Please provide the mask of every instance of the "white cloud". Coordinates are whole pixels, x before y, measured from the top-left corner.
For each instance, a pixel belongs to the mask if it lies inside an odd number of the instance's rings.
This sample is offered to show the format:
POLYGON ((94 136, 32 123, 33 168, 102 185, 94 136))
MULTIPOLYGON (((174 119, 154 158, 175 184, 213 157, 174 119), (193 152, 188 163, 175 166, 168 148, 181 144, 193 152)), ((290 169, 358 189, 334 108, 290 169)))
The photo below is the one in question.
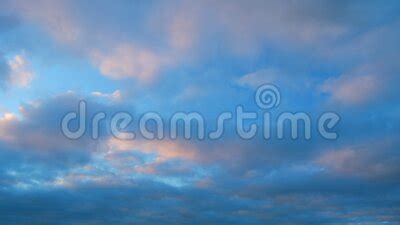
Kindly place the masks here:
POLYGON ((117 102, 122 100, 123 98, 122 92, 119 90, 115 90, 114 92, 110 93, 105 93, 97 91, 91 93, 93 96, 98 97, 109 99, 109 100, 117 102))
POLYGON ((295 91, 301 91, 314 85, 314 80, 309 76, 305 76, 301 74, 293 74, 274 68, 266 68, 250 73, 246 74, 233 81, 240 86, 247 87, 255 89, 265 84, 271 84, 275 85, 279 88, 280 87, 284 87, 297 90, 295 91))
POLYGON ((180 92, 174 99, 176 101, 187 101, 195 99, 197 97, 204 96, 205 92, 204 87, 203 89, 199 87, 195 86, 188 86, 180 92))
POLYGON ((283 78, 282 74, 277 70, 276 69, 268 68, 269 69, 265 69, 259 70, 255 72, 246 74, 238 79, 236 81, 237 84, 241 86, 246 86, 254 88, 260 87, 258 86, 268 83, 276 83, 278 80, 283 78))

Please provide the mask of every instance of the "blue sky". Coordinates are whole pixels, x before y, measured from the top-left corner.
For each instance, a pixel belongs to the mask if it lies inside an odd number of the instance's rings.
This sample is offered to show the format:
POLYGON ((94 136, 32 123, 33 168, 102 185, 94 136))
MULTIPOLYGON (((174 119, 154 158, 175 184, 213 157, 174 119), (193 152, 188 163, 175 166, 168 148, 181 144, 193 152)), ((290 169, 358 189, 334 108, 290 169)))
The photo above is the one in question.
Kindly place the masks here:
POLYGON ((55 225, 124 224, 297 224, 400 224, 400 141, 399 66, 400 50, 400 4, 396 1, 195 1, 151 1, 5 0, 0 2, 0 141, 0 219, 5 224, 50 224, 55 225), (233 111, 239 104, 249 111, 263 112, 253 100, 257 87, 266 83, 279 87, 281 98, 280 107, 270 112, 275 117, 283 112, 307 112, 315 121, 322 112, 333 111, 342 117, 335 130, 340 137, 336 140, 326 140, 316 135, 310 140, 277 139, 265 140, 259 135, 250 140, 239 139, 231 122, 219 140, 174 139, 150 140, 119 140, 110 134, 106 124, 102 125, 101 138, 94 140, 87 135, 77 140, 70 140, 62 135, 60 124, 63 116, 70 111, 76 111, 80 100, 86 100, 90 115, 103 110, 108 116, 124 110, 134 115, 133 128, 143 112, 154 111, 167 120, 175 111, 199 112, 211 127, 220 112, 233 111))

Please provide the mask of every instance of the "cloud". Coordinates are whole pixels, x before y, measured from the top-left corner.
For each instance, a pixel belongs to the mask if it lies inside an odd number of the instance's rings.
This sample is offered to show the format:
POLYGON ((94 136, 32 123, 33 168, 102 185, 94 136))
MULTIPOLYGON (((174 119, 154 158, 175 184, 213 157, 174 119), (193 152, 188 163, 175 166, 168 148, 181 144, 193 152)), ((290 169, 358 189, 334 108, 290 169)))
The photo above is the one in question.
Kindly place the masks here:
POLYGON ((91 53, 91 57, 94 62, 98 66, 100 70, 104 75, 113 79, 120 79, 132 77, 136 78, 141 81, 149 82, 154 80, 161 67, 165 62, 163 58, 147 49, 141 48, 137 46, 130 44, 121 44, 112 49, 112 51, 103 53, 95 50, 91 53))
MULTIPOLYGON (((99 70, 101 74, 112 79, 122 79, 133 78, 146 83, 154 82, 160 71, 160 69, 174 61, 174 56, 168 53, 155 51, 149 47, 142 41, 132 36, 126 39, 121 37, 127 34, 121 34, 121 31, 114 31, 113 27, 105 26, 105 30, 96 28, 92 25, 98 24, 100 19, 107 25, 107 20, 99 18, 95 11, 88 13, 77 9, 79 6, 78 2, 61 0, 55 1, 42 0, 33 4, 23 1, 16 1, 10 3, 12 9, 21 17, 26 21, 37 24, 50 34, 58 43, 69 48, 81 55, 88 58, 99 70)), ((99 4, 98 8, 106 13, 120 13, 111 10, 107 5, 99 4)), ((131 14, 132 20, 136 17, 131 14)), ((128 26, 125 30, 129 30, 128 26)))
POLYGON ((371 62, 368 64, 360 66, 335 78, 332 77, 327 79, 318 89, 323 93, 328 94, 333 102, 349 106, 360 106, 375 103, 378 101, 385 102, 392 98, 396 95, 397 91, 394 86, 394 83, 398 82, 397 72, 400 70, 397 65, 393 64, 392 59, 385 62, 371 62))
POLYGON ((119 90, 115 90, 114 92, 110 93, 104 93, 97 91, 91 93, 93 96, 107 99, 114 102, 118 102, 122 100, 123 100, 123 95, 121 91, 119 90))
POLYGON ((0 87, 6 88, 10 86, 17 87, 26 88, 30 85, 34 78, 34 73, 28 60, 25 56, 21 54, 17 54, 7 61, 4 56, 0 56, 0 87))
POLYGON ((156 175, 166 177, 171 177, 175 176, 182 177, 186 175, 191 175, 196 174, 195 172, 196 164, 192 163, 188 161, 178 160, 174 159, 176 160, 158 161, 157 161, 142 165, 143 166, 139 166, 134 170, 137 172, 149 175, 156 175))
MULTIPOLYGON (((0 195, 3 200, 0 204, 0 209, 11 212, 1 216, 2 221, 11 221, 16 224, 25 224, 28 220, 30 224, 42 224, 44 216, 46 221, 56 223, 61 220, 66 224, 107 224, 111 223, 128 224, 135 222, 142 224, 153 224, 159 221, 184 224, 291 224, 328 224, 337 223, 344 224, 356 221, 364 221, 368 223, 379 223, 385 221, 389 224, 395 224, 399 218, 393 207, 397 207, 399 196, 395 191, 389 191, 387 195, 359 192, 360 184, 349 182, 343 186, 344 180, 328 179, 315 181, 315 177, 303 172, 307 170, 294 167, 288 170, 277 170, 274 175, 268 175, 267 179, 261 178, 260 182, 270 181, 263 186, 256 186, 256 183, 248 183, 243 179, 233 182, 227 174, 216 180, 219 184, 229 184, 223 189, 201 189, 194 187, 184 187, 176 188, 159 182, 144 180, 131 180, 119 185, 112 182, 103 182, 96 185, 82 182, 72 189, 61 188, 38 191, 30 190, 16 192, 9 190, 1 190, 0 195), (342 189, 345 193, 335 192, 331 193, 324 191, 312 194, 312 190, 324 187, 328 190, 342 189), (48 218, 49 209, 59 212, 48 218), (350 198, 350 192, 357 193, 350 198), (284 182, 287 178, 294 182, 284 182), (272 185, 278 182, 283 182, 279 185, 272 185), (82 204, 82 195, 86 199, 82 204), (295 179, 296 174, 301 176, 295 179), (284 191, 279 192, 277 187, 284 191)), ((386 189, 376 189, 381 192, 386 189)))
POLYGON ((34 74, 30 67, 30 64, 26 57, 22 55, 16 55, 16 56, 8 61, 8 63, 10 70, 10 77, 9 77, 11 85, 19 87, 29 87, 29 86, 33 79, 34 78, 34 74))
MULTIPOLYGON (((399 220, 399 170, 398 137, 382 141, 387 135, 399 132, 397 104, 365 108, 358 114, 343 111, 339 140, 332 142, 315 138, 311 141, 293 140, 265 140, 259 137, 247 142, 234 136, 235 127, 229 125, 223 138, 214 141, 150 140, 139 139, 130 141, 116 139, 105 130, 96 141, 87 136, 75 141, 66 139, 60 132, 60 120, 65 113, 77 110, 79 100, 87 98, 89 118, 101 110, 112 116, 116 111, 132 111, 137 106, 124 101, 125 92, 118 89, 112 92, 95 91, 89 96, 81 96, 71 92, 21 105, 19 112, 5 114, 0 117, 0 204, 0 220, 8 224, 141 224, 169 223, 174 224, 300 224, 397 224, 399 220)), ((65 50, 72 51, 74 57, 84 57, 105 76, 114 80, 135 79, 144 83, 159 81, 161 73, 168 75, 159 94, 168 111, 178 107, 173 100, 191 104, 189 100, 205 91, 212 98, 198 99, 192 104, 198 105, 208 119, 214 105, 225 110, 230 109, 231 103, 254 104, 231 83, 232 79, 239 86, 254 88, 264 83, 273 83, 286 88, 298 98, 298 89, 317 88, 333 102, 345 105, 361 105, 398 96, 397 35, 393 26, 370 33, 365 30, 380 27, 382 21, 390 20, 390 8, 371 1, 356 2, 306 1, 254 1, 247 3, 236 1, 170 3, 148 2, 135 3, 100 1, 38 1, 34 3, 16 0, 9 9, 17 13, 30 30, 32 23, 46 31, 65 50), (248 73, 236 79, 218 72, 222 72, 248 73), (299 67, 306 67, 308 75, 304 76, 293 73, 299 67), (187 72, 197 76, 179 76, 187 72), (359 42, 361 36, 362 44, 346 48, 359 42), (326 73, 339 75, 327 78, 326 73), (165 71, 175 65, 177 70, 165 71), (296 58, 296 63, 286 62, 296 58), (188 81, 196 85, 188 86, 188 81)), ((300 106, 313 108, 310 115, 325 109, 319 102, 319 97, 312 96, 303 102, 295 98, 300 106)), ((0 58, 0 80, 9 81, 10 64, 0 58)), ((22 54, 20 59, 11 59, 21 72, 28 68, 29 62, 22 54)), ((143 92, 144 102, 156 90, 152 88, 144 88, 143 92)), ((142 104, 139 98, 139 108, 153 108, 153 102, 142 104)), ((104 90, 97 86, 88 90, 104 90)), ((314 89, 308 95, 315 95, 314 89)))
POLYGON ((399 57, 399 49, 395 41, 400 37, 399 28, 400 22, 396 20, 382 26, 375 27, 343 44, 336 48, 331 46, 332 51, 329 52, 331 58, 335 58, 342 64, 347 65, 343 73, 339 76, 327 78, 324 83, 318 89, 329 96, 331 101, 342 105, 358 107, 372 104, 385 103, 390 102, 398 93, 397 89, 394 84, 399 82, 398 74, 400 69, 395 59, 399 57))
POLYGON ((189 101, 202 96, 206 95, 206 90, 197 86, 186 86, 174 99, 174 100, 179 102, 182 101, 189 101))
MULTIPOLYGON (((0 173, 2 187, 0 195, 3 200, 0 207, 12 211, 13 218, 6 214, 0 216, 3 221, 12 221, 18 224, 25 224, 27 219, 32 224, 41 224, 44 216, 49 222, 62 220, 66 224, 92 223, 105 224, 111 222, 122 224, 131 224, 133 214, 136 222, 152 224, 157 221, 210 224, 318 224, 349 223, 355 220, 377 223, 384 221, 396 222, 398 218, 391 208, 398 205, 399 194, 392 187, 397 184, 397 142, 387 141, 373 146, 367 143, 359 150, 354 146, 320 154, 320 142, 292 143, 258 140, 247 142, 227 138, 211 143, 203 142, 199 143, 177 140, 140 140, 126 141, 107 136, 96 142, 85 139, 81 142, 58 139, 56 128, 59 117, 77 106, 80 97, 72 92, 29 105, 24 105, 21 110, 22 118, 11 114, 4 115, 0 123, 1 132, 0 173), (49 153, 45 156, 33 158, 26 155, 37 155, 43 151, 49 153), (47 217, 50 207, 57 212, 55 217, 47 217), (105 218, 99 222, 99 213, 105 218), (27 209, 36 213, 26 214, 27 209), (14 147, 5 151, 7 145, 14 147), (382 196, 383 191, 391 197, 382 196), (33 139, 28 138, 36 131, 33 139), (85 195, 85 205, 81 202, 85 195), (10 140, 5 134, 12 135, 10 140), (337 151, 346 153, 332 154, 337 151)), ((105 105, 89 101, 91 105, 89 115, 99 110, 112 111, 105 105)))
MULTIPOLYGON (((72 111, 76 111, 80 100, 78 95, 70 93, 54 96, 48 99, 34 101, 30 103, 21 104, 18 114, 4 114, 0 121, 0 144, 4 150, 24 155, 31 160, 33 164, 38 163, 43 166, 47 166, 57 168, 67 168, 86 163, 90 160, 92 153, 100 147, 90 137, 91 126, 88 126, 87 131, 83 137, 75 141, 71 141, 63 135, 60 126, 63 116, 72 111)), ((88 116, 92 116, 97 112, 101 110, 108 112, 111 110, 109 106, 103 105, 92 100, 88 100, 88 116)), ((100 133, 103 137, 105 129, 102 124, 100 133)))
POLYGON ((188 12, 182 13, 176 15, 172 18, 168 28, 169 44, 172 49, 179 51, 185 51, 189 50, 194 47, 197 41, 198 30, 197 23, 191 19, 188 19, 188 12))
POLYGON ((118 151, 130 151, 135 150, 140 152, 149 153, 155 153, 159 160, 177 159, 194 160, 196 159, 197 150, 192 146, 188 143, 183 143, 178 141, 170 140, 134 140, 130 141, 126 140, 120 140, 116 138, 112 138, 108 141, 108 145, 111 150, 118 151))
POLYGON ((382 87, 380 84, 380 79, 375 75, 368 75, 343 75, 338 78, 330 78, 321 86, 321 90, 323 93, 327 93, 331 95, 333 101, 343 104, 348 105, 356 105, 363 104, 367 102, 371 101, 378 97, 379 92, 382 87))
POLYGON ((292 48, 297 49, 306 49, 315 52, 325 49, 324 46, 338 42, 349 36, 355 29, 360 30, 367 28, 372 24, 376 24, 384 20, 385 16, 389 17, 391 10, 380 7, 374 1, 360 2, 344 2, 314 1, 308 0, 301 3, 297 2, 275 1, 253 1, 249 3, 244 3, 240 1, 227 1, 183 2, 178 8, 174 6, 174 15, 176 19, 165 20, 165 26, 180 29, 169 29, 170 36, 179 37, 171 40, 183 39, 179 43, 188 43, 192 46, 203 46, 201 42, 207 43, 218 42, 230 52, 240 55, 248 55, 248 53, 256 53, 265 46, 270 46, 275 48, 284 49, 292 48), (184 21, 178 19, 184 16, 184 21))
POLYGON ((273 84, 277 83, 277 79, 282 79, 283 75, 279 71, 275 69, 270 68, 268 69, 258 70, 258 71, 251 73, 246 74, 236 80, 236 83, 240 85, 241 86, 248 86, 254 88, 256 88, 264 84, 268 83, 273 84))
POLYGON ((327 151, 322 154, 316 159, 316 163, 326 168, 330 172, 338 174, 342 176, 359 177, 377 180, 397 180, 400 169, 397 162, 400 158, 400 155, 394 150, 398 144, 396 141, 390 140, 386 140, 371 144, 365 144, 357 146, 351 146, 340 149, 327 151))
POLYGON ((61 0, 52 1, 48 0, 40 0, 32 4, 25 1, 17 0, 7 2, 10 9, 11 9, 24 20, 38 24, 47 31, 55 38, 62 43, 70 45, 75 43, 81 40, 82 36, 82 29, 79 24, 72 15, 71 6, 67 1, 61 0))
POLYGON ((274 68, 267 68, 261 69, 244 75, 234 80, 236 84, 245 87, 249 87, 255 89, 259 87, 264 84, 273 84, 279 87, 284 87, 297 89, 303 89, 311 87, 314 85, 313 79, 308 76, 301 76, 298 72, 292 74, 286 71, 280 69, 274 68))
POLYGON ((203 3, 184 2, 178 7, 165 3, 140 4, 136 7, 127 7, 122 3, 115 4, 111 8, 106 1, 90 7, 78 1, 55 1, 41 0, 33 4, 23 1, 10 1, 10 8, 26 22, 37 24, 49 33, 56 41, 90 60, 104 76, 114 79, 124 79, 131 78, 148 83, 156 81, 158 77, 170 67, 174 67, 180 62, 200 62, 208 59, 208 49, 217 47, 224 53, 237 53, 245 56, 252 52, 257 53, 266 46, 279 50, 294 49, 302 49, 308 55, 324 55, 329 45, 338 49, 352 41, 352 37, 357 37, 373 24, 380 24, 391 15, 384 16, 388 10, 371 1, 365 3, 351 2, 307 1, 301 4, 294 2, 288 3, 277 1, 256 1, 244 4, 238 1, 201 2, 203 3), (361 19, 353 15, 363 15, 361 19), (105 13, 111 17, 102 17, 105 13))

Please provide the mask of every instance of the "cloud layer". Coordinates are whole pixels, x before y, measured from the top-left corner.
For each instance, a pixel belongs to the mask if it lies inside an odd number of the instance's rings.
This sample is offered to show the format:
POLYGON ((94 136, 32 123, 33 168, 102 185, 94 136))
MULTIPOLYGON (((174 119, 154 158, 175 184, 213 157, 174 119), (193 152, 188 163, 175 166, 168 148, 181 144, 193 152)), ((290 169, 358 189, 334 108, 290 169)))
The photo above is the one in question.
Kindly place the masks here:
MULTIPOLYGON (((56 225, 119 224, 278 224, 282 225, 313 224, 382 224, 395 225, 400 223, 399 162, 400 109, 398 104, 400 15, 398 1, 249 1, 116 1, 89 1, 41 0, 33 2, 18 0, 0 2, 0 179, 0 220, 7 224, 52 224, 56 225), (215 128, 217 115, 222 112, 235 110, 238 105, 260 114, 265 112, 253 101, 256 88, 265 83, 276 84, 281 94, 281 105, 269 111, 274 119, 283 112, 305 112, 314 119, 312 127, 323 112, 336 112, 341 118, 336 130, 340 137, 333 141, 314 135, 312 140, 272 138, 266 141, 260 134, 250 140, 239 139, 232 120, 227 121, 224 134, 219 140, 175 139, 149 140, 140 137, 134 140, 121 140, 110 133, 110 117, 121 110, 134 116, 127 129, 136 132, 142 113, 158 112, 169 129, 168 119, 175 112, 198 112, 203 115, 207 128, 215 128), (61 119, 69 112, 77 112, 80 100, 85 100, 88 106, 87 119, 103 111, 107 117, 100 123, 99 139, 90 138, 92 121, 88 120, 86 134, 78 140, 68 140, 61 132, 61 119)), ((151 131, 155 124, 149 123, 148 127, 151 131)), ((76 119, 70 127, 76 128, 76 119)))

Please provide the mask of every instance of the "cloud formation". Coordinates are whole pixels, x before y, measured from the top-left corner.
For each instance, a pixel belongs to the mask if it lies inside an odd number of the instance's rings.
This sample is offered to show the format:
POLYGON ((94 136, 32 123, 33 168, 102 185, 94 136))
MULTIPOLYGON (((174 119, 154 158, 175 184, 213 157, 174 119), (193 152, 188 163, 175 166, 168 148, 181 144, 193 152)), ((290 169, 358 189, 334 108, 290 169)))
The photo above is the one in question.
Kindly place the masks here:
MULTIPOLYGON (((5 88, 0 93, 0 200, 0 220, 6 224, 100 224, 243 224, 247 225, 270 224, 327 224, 381 224, 396 225, 400 222, 399 163, 400 110, 398 103, 399 63, 399 3, 395 1, 380 2, 374 1, 222 1, 116 1, 41 0, 33 2, 18 0, 0 2, 0 86, 5 88), (232 120, 226 121, 224 135, 218 140, 148 139, 121 140, 110 133, 110 118, 117 112, 128 112, 134 117, 127 130, 136 132, 142 112, 159 112, 168 129, 167 119, 175 112, 198 112, 202 114, 207 128, 216 128, 216 118, 221 112, 234 111, 238 105, 259 114, 266 113, 254 101, 254 90, 264 83, 273 83, 282 93, 281 105, 268 111, 274 119, 283 112, 305 112, 316 120, 322 112, 333 111, 342 117, 336 128, 340 137, 333 142, 314 135, 312 140, 272 138, 266 141, 259 132, 252 140, 238 139, 232 120), (87 120, 87 132, 78 140, 70 140, 61 134, 60 121, 67 112, 77 112, 80 100, 85 100, 88 106, 87 119, 103 111, 107 117, 100 122, 99 139, 90 138, 92 121, 87 120)), ((246 126, 260 123, 248 119, 246 126)), ((70 126, 75 129, 78 121, 74 120, 70 126)))
POLYGON ((10 81, 11 85, 17 86, 20 87, 28 87, 34 78, 34 75, 31 69, 29 64, 30 64, 27 60, 23 55, 16 55, 13 59, 9 60, 8 64, 11 71, 10 72, 10 81))
POLYGON ((137 47, 130 44, 120 44, 110 51, 112 52, 101 53, 95 50, 91 53, 91 57, 94 62, 99 68, 102 74, 109 77, 113 79, 122 79, 132 77, 136 78, 139 80, 149 82, 155 79, 155 77, 159 71, 161 66, 166 63, 166 59, 164 59, 160 56, 148 50, 137 47))

